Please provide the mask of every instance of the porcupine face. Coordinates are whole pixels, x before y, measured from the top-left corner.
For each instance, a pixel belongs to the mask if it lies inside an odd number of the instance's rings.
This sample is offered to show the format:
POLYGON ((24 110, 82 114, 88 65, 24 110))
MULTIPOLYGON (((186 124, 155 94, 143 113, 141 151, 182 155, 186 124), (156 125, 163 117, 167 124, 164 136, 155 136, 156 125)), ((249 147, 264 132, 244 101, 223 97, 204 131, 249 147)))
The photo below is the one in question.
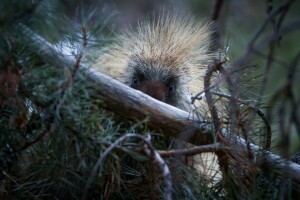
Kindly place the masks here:
POLYGON ((136 29, 129 28, 124 30, 117 37, 116 43, 106 48, 95 68, 104 73, 111 76, 125 84, 143 92, 159 100, 185 110, 188 109, 188 96, 192 93, 197 93, 203 89, 202 77, 205 72, 206 66, 202 64, 211 59, 211 55, 207 53, 210 39, 210 24, 205 22, 196 22, 193 18, 178 16, 174 14, 161 15, 158 19, 140 21, 136 29))
POLYGON ((174 106, 178 106, 179 104, 181 93, 180 91, 181 89, 179 85, 179 76, 175 74, 169 69, 158 64, 137 62, 134 66, 131 66, 131 79, 130 77, 131 82, 129 83, 132 88, 139 90, 158 100, 159 100, 174 106))

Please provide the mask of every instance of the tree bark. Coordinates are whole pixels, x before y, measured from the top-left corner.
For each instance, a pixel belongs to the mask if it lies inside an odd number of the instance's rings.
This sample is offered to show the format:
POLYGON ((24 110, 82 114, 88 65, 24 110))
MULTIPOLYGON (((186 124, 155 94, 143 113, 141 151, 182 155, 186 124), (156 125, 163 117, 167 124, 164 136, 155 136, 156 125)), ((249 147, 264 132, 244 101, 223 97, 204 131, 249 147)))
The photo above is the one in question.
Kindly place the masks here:
MULTIPOLYGON (((130 119, 143 119, 148 118, 149 125, 153 128, 158 130, 162 130, 165 135, 177 138, 183 138, 187 141, 195 145, 210 144, 213 142, 213 130, 212 125, 205 122, 200 118, 194 119, 189 113, 159 101, 139 91, 133 89, 85 65, 81 65, 79 70, 86 76, 88 80, 93 82, 96 90, 102 95, 103 107, 110 110, 123 117, 130 119)), ((19 30, 29 38, 28 44, 35 49, 37 54, 45 61, 55 66, 66 67, 72 67, 75 61, 58 51, 50 44, 41 37, 33 32, 24 25, 19 25, 19 30)), ((278 171, 281 175, 300 181, 300 165, 292 162, 268 151, 265 151, 254 144, 250 144, 251 151, 255 154, 253 162, 260 166, 268 163, 274 170, 278 171)), ((232 137, 225 129, 222 129, 221 134, 228 139, 231 151, 239 151, 246 154, 248 150, 245 140, 236 136, 232 137)))

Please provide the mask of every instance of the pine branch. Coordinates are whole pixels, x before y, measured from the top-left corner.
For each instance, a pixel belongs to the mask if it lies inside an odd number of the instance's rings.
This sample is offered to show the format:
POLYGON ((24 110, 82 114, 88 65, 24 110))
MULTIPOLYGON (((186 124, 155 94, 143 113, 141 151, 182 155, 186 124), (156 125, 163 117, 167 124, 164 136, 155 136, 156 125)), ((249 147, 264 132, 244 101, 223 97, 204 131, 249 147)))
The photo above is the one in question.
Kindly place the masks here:
MULTIPOLYGON (((206 123, 203 119, 192 119, 189 113, 154 99, 149 96, 131 88, 119 82, 88 67, 81 64, 80 71, 86 76, 88 80, 94 82, 95 89, 99 91, 103 98, 103 106, 125 118, 134 119, 140 119, 149 118, 149 124, 153 129, 163 130, 166 135, 179 138, 182 137, 181 133, 185 134, 193 132, 193 136, 189 138, 188 142, 196 145, 212 143, 212 133, 211 124, 206 123)), ((300 166, 269 151, 265 151, 259 147, 250 142, 250 148, 254 155, 253 163, 261 167, 267 163, 275 170, 284 176, 300 181, 300 166)), ((20 31, 28 37, 29 41, 28 45, 31 45, 38 55, 45 61, 57 66, 64 67, 71 67, 75 64, 73 60, 57 51, 52 45, 23 25, 19 25, 20 31)), ((219 134, 227 140, 226 143, 233 151, 247 155, 249 143, 242 138, 230 135, 225 129, 221 129, 219 134)))
POLYGON ((175 156, 173 157, 180 156, 193 156, 198 154, 212 152, 216 152, 222 150, 231 150, 230 148, 226 148, 225 145, 219 142, 216 143, 207 145, 196 146, 189 148, 180 149, 170 150, 162 150, 158 151, 161 156, 164 157, 170 157, 175 156))

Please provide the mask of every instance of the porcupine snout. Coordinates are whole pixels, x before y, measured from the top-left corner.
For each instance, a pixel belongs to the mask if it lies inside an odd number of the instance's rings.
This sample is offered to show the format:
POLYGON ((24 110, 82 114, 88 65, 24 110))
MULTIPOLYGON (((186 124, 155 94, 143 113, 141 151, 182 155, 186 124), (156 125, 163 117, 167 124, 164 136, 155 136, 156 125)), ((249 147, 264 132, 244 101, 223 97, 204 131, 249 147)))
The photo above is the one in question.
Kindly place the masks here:
POLYGON ((160 101, 164 102, 168 103, 169 102, 166 102, 167 98, 167 89, 163 84, 158 81, 144 81, 144 83, 139 87, 135 89, 137 89, 160 101))

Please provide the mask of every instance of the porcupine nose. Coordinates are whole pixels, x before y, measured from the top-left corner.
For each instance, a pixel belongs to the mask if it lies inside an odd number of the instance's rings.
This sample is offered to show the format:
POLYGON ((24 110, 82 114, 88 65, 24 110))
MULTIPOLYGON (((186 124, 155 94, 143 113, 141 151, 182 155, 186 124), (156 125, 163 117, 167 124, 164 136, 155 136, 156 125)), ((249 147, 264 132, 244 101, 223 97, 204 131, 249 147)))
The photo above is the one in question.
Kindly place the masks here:
POLYGON ((139 90, 160 101, 165 102, 166 102, 166 94, 167 90, 165 86, 161 83, 158 81, 145 81, 139 90))

